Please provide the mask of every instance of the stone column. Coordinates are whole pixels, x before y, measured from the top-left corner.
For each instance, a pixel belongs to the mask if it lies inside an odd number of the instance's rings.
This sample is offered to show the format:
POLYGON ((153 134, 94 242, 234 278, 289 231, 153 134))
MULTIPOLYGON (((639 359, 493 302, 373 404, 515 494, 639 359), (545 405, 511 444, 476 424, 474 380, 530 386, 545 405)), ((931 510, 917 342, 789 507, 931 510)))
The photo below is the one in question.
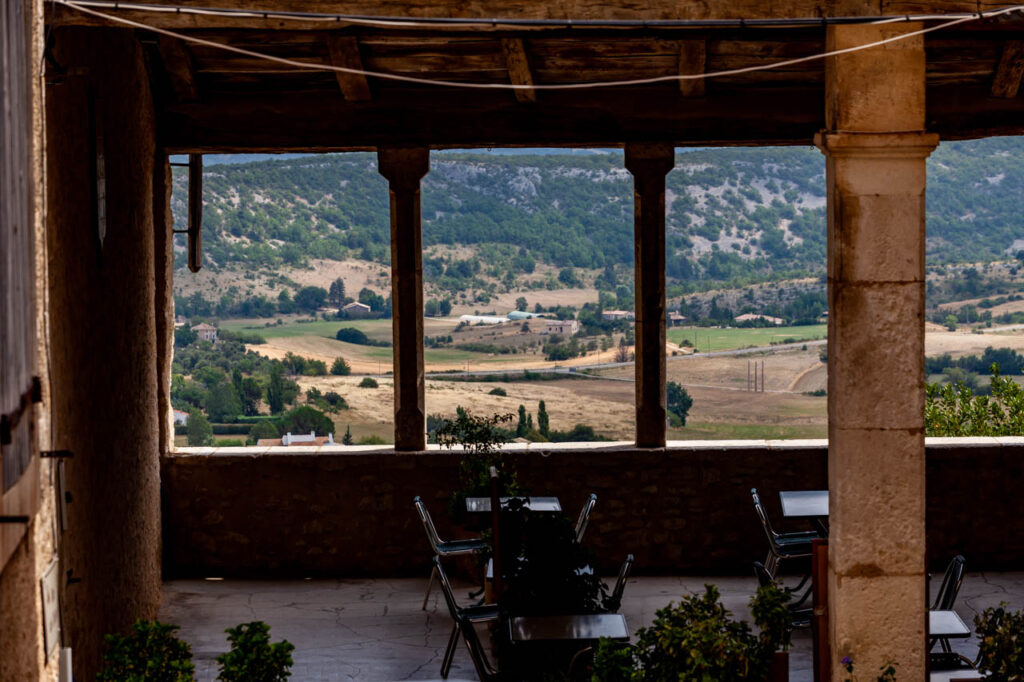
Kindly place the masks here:
MULTIPOLYGON (((830 531, 829 558, 829 622, 833 679, 842 679, 841 658, 851 657, 860 676, 873 678, 884 663, 895 662, 900 679, 924 680, 926 665, 924 374, 924 282, 926 158, 938 143, 937 135, 925 134, 925 57, 922 37, 916 37, 832 58, 826 64, 826 129, 815 140, 827 158, 828 209, 828 372, 830 531)), ((828 51, 872 42, 921 28, 916 24, 828 27, 828 51)))
POLYGON ((666 354, 665 241, 665 177, 674 166, 674 147, 669 144, 626 144, 625 165, 634 178, 635 282, 635 372, 636 446, 651 448, 664 447, 666 442, 666 354))
POLYGON ((392 267, 393 354, 395 426, 395 449, 407 451, 425 450, 425 442, 424 369, 423 287, 420 182, 429 170, 429 150, 425 148, 381 148, 378 152, 379 172, 389 181, 392 267))

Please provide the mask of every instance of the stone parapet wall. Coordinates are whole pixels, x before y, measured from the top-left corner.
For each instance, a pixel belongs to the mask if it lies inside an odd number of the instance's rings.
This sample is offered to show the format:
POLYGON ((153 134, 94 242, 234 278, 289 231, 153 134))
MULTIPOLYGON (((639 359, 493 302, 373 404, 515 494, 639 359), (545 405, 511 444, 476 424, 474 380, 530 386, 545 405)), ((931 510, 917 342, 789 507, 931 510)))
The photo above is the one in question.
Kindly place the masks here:
MULTIPOLYGON (((378 447, 325 446, 320 448, 182 448, 162 464, 165 578, 191 576, 379 576, 426 575, 431 552, 411 501, 420 494, 431 510, 443 538, 457 534, 448 515, 448 500, 456 485, 458 454, 432 449, 425 453, 398 453, 378 447)), ((747 573, 752 560, 764 558, 767 544, 752 508, 749 491, 757 486, 775 524, 782 526, 778 490, 826 488, 827 443, 818 441, 671 442, 666 449, 638 450, 627 444, 516 446, 521 481, 534 493, 558 495, 567 513, 574 518, 590 491, 599 496, 586 537, 603 570, 613 572, 626 553, 634 553, 638 573, 747 573)), ((994 439, 928 439, 928 545, 930 561, 939 569, 954 553, 963 552, 971 569, 1020 568, 1024 563, 1024 526, 1018 494, 1024 474, 1024 438, 994 439)))

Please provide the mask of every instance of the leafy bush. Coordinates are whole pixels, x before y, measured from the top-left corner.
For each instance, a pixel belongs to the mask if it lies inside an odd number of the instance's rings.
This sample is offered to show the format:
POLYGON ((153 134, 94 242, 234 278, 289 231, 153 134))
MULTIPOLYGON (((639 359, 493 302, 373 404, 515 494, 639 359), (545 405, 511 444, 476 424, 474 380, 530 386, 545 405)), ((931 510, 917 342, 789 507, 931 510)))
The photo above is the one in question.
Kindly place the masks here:
POLYGON ((319 435, 325 435, 334 431, 334 422, 322 412, 308 405, 298 407, 291 410, 282 417, 278 424, 279 433, 287 433, 300 434, 314 432, 319 435))
POLYGON ((751 602, 752 613, 762 633, 756 638, 746 623, 733 620, 730 612, 721 605, 719 591, 712 585, 705 585, 705 594, 684 596, 678 605, 672 603, 657 611, 653 625, 638 630, 636 644, 624 646, 602 639, 595 656, 593 682, 660 682, 667 680, 764 680, 775 651, 789 647, 788 625, 790 616, 786 603, 790 596, 776 587, 760 588, 751 602))
POLYGON ((272 644, 269 640, 269 626, 261 621, 255 621, 227 629, 228 639, 231 643, 231 651, 216 657, 220 670, 217 680, 221 682, 280 682, 289 678, 293 662, 291 654, 295 647, 286 640, 272 644))
POLYGON ((339 357, 334 360, 330 370, 332 375, 343 376, 351 374, 351 368, 343 358, 339 357))
POLYGON ((1024 610, 1013 612, 1006 610, 1007 604, 1002 602, 998 608, 989 608, 974 618, 975 630, 980 640, 978 669, 988 675, 986 679, 995 682, 1010 682, 1024 679, 1024 610))
POLYGON ((1000 375, 999 365, 994 363, 991 367, 991 396, 975 395, 970 388, 961 384, 926 384, 925 423, 927 436, 991 436, 1018 435, 1024 432, 1024 390, 1011 379, 1000 375))
POLYGON ((388 444, 388 441, 381 437, 376 435, 369 435, 361 438, 358 442, 359 445, 381 445, 388 444))
POLYGON ((247 444, 253 445, 257 444, 259 439, 266 439, 279 438, 281 434, 276 424, 273 421, 267 420, 254 423, 248 434, 247 444))
POLYGON ((493 389, 489 391, 489 395, 494 395, 502 397, 507 397, 507 391, 503 388, 498 387, 493 389))
POLYGON ((390 347, 391 343, 371 339, 361 330, 351 327, 342 327, 336 334, 336 340, 353 344, 360 345, 383 347, 390 347))
POLYGON ((189 411, 189 416, 187 424, 187 442, 189 446, 202 446, 211 444, 213 440, 213 433, 211 425, 205 415, 197 409, 194 409, 189 411))
POLYGON ((358 387, 363 388, 378 388, 379 384, 374 378, 370 377, 364 377, 359 384, 358 387))
POLYGON ((176 626, 153 621, 137 620, 133 626, 133 632, 127 635, 114 634, 103 637, 109 649, 104 653, 105 668, 97 677, 98 681, 111 682, 191 682, 194 678, 194 666, 191 661, 192 655, 189 645, 175 636, 176 626))

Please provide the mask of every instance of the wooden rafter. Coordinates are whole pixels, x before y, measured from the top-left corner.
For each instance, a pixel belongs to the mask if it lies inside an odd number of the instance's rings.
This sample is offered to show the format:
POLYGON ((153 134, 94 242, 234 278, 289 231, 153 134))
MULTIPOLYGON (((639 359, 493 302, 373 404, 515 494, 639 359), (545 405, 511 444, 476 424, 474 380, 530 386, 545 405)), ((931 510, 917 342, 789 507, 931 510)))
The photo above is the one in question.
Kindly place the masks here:
MULTIPOLYGON (((362 70, 363 64, 360 53, 358 39, 353 36, 332 35, 327 38, 330 59, 333 66, 362 70)), ((334 72, 340 88, 346 100, 351 101, 367 101, 371 99, 371 91, 366 77, 362 74, 342 72, 334 72)))
POLYGON ((1018 40, 1012 40, 1006 42, 1003 48, 1002 55, 996 70, 991 89, 992 96, 1002 98, 1013 98, 1018 95, 1024 73, 1024 41, 1018 40))
MULTIPOLYGON (((680 42, 679 55, 679 75, 702 74, 706 69, 707 49, 705 40, 684 40, 680 42)), ((691 80, 679 80, 679 92, 685 97, 703 97, 706 91, 704 79, 695 79, 691 80)))
POLYGON ((502 38, 502 45, 508 67, 510 82, 515 85, 523 85, 532 86, 528 89, 513 90, 517 100, 522 103, 529 103, 536 102, 536 90, 532 88, 534 81, 525 47, 524 40, 517 38, 502 38))
POLYGON ((158 49, 165 69, 170 79, 176 97, 179 101, 186 102, 199 100, 199 94, 191 54, 183 41, 165 36, 160 36, 158 40, 158 49))

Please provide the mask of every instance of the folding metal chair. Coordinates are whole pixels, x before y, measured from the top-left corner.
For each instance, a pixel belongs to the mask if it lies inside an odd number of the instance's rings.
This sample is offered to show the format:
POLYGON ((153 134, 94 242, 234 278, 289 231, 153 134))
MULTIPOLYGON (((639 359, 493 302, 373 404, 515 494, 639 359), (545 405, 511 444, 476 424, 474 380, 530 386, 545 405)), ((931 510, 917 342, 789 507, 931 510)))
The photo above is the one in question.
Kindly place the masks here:
MULTIPOLYGON (((480 538, 444 541, 440 538, 434 525, 431 517, 420 497, 416 496, 414 500, 414 505, 424 526, 428 539, 436 557, 441 558, 462 555, 479 553, 488 549, 488 543, 480 538)), ((433 583, 437 573, 436 566, 432 571, 427 587, 422 608, 426 609, 433 583)))

